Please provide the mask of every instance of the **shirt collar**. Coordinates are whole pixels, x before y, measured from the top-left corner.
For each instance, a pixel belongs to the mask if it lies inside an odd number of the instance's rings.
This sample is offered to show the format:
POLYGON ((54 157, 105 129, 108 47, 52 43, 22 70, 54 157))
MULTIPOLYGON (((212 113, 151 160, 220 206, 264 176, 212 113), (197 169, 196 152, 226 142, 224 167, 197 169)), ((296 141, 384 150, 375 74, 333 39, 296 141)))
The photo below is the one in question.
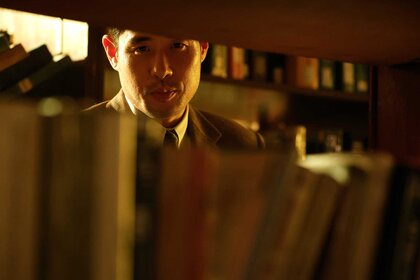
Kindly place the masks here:
MULTIPOLYGON (((176 126, 172 128, 168 128, 168 130, 173 130, 175 131, 178 138, 178 147, 180 146, 186 134, 187 129, 188 125, 189 108, 188 104, 184 113, 181 120, 176 126)), ((143 117, 148 117, 145 115, 141 111, 139 115, 139 110, 136 109, 136 108, 130 101, 124 93, 124 95, 126 100, 132 113, 135 115, 143 117)), ((163 129, 158 132, 160 135, 163 143, 164 134, 165 136, 166 129, 162 126, 163 129)))
POLYGON ((135 107, 127 97, 125 93, 124 95, 126 100, 128 104, 130 109, 134 115, 138 115, 137 113, 138 111, 135 107))
POLYGON ((178 147, 180 146, 183 140, 187 130, 188 122, 189 109, 189 105, 187 105, 186 108, 185 112, 181 120, 172 130, 175 130, 176 133, 178 138, 178 147))

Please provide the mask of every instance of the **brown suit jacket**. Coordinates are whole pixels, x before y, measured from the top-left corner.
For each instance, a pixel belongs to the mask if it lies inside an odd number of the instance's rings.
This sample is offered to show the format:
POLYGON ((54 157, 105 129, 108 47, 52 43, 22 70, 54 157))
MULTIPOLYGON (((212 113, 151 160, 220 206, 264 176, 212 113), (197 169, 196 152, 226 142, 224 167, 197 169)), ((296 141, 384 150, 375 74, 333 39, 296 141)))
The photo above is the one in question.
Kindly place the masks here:
MULTIPOLYGON (((264 141, 261 135, 243 127, 235 122, 210 113, 199 110, 190 105, 189 118, 188 122, 187 135, 191 138, 191 143, 195 146, 201 146, 208 145, 224 149, 253 149, 262 148, 265 146, 264 141)), ((89 111, 113 110, 122 113, 131 113, 130 109, 123 92, 120 90, 118 94, 112 99, 95 105, 87 109, 89 111)))

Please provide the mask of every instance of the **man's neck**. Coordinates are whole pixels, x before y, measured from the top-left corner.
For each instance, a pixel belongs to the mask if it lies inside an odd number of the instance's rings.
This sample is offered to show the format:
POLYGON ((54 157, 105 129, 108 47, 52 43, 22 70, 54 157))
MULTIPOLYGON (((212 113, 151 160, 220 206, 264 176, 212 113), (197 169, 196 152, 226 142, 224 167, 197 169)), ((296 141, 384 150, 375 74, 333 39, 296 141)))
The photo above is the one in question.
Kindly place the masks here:
POLYGON ((186 108, 185 108, 182 113, 176 116, 173 116, 169 118, 161 119, 156 120, 164 127, 168 129, 169 128, 173 128, 179 124, 183 118, 186 111, 186 108))

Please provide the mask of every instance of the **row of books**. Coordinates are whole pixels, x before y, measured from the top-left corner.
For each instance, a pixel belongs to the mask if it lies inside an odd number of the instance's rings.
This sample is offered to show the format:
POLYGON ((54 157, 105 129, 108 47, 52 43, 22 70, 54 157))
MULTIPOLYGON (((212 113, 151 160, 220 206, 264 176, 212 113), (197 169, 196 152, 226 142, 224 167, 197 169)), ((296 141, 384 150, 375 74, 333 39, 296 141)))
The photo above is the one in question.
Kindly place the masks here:
POLYGON ((135 120, 119 115, 96 116, 78 113, 80 109, 73 101, 48 98, 37 101, 30 99, 8 100, 0 103, 0 196, 0 279, 131 279, 133 258, 135 187, 136 125, 135 120))
POLYGON ((367 139, 361 139, 350 132, 342 129, 332 129, 334 128, 325 129, 319 128, 315 130, 313 128, 309 133, 306 127, 301 125, 296 125, 288 126, 284 124, 281 124, 276 127, 268 130, 259 130, 260 134, 264 137, 266 146, 267 147, 274 150, 295 149, 299 155, 299 158, 305 158, 305 154, 333 153, 348 152, 361 154, 367 151, 367 139))
POLYGON ((0 140, 0 279, 284 279, 413 279, 420 274, 418 269, 420 233, 419 229, 420 173, 395 164, 390 156, 382 154, 328 154, 308 156, 304 161, 297 162, 294 152, 260 151, 219 151, 209 148, 177 150, 161 149, 153 137, 154 122, 137 121, 134 117, 110 112, 98 113, 82 113, 70 102, 49 97, 36 103, 0 103, 0 130, 4 132, 0 140))
POLYGON ((2 36, 3 46, 0 50, 0 96, 12 98, 24 96, 37 97, 41 97, 57 95, 72 95, 70 89, 75 87, 67 86, 72 83, 69 78, 69 69, 72 64, 70 57, 66 55, 62 55, 52 56, 46 45, 42 45, 28 52, 21 44, 12 45, 6 40, 6 36, 2 36))
POLYGON ((295 147, 303 159, 305 154, 346 152, 361 153, 367 151, 368 145, 367 137, 355 132, 355 129, 351 130, 329 125, 315 126, 308 126, 292 124, 287 124, 281 121, 270 121, 266 106, 261 106, 259 113, 259 125, 258 132, 264 136, 266 147, 274 149, 284 149, 286 146, 290 148, 295 147))
POLYGON ((369 66, 362 64, 356 64, 348 62, 341 62, 329 60, 294 56, 287 56, 280 54, 263 52, 236 47, 217 44, 211 44, 209 50, 207 57, 203 65, 203 73, 209 75, 224 78, 229 78, 237 80, 250 80, 278 84, 285 84, 296 87, 301 88, 317 90, 330 90, 353 93, 369 94, 369 66))

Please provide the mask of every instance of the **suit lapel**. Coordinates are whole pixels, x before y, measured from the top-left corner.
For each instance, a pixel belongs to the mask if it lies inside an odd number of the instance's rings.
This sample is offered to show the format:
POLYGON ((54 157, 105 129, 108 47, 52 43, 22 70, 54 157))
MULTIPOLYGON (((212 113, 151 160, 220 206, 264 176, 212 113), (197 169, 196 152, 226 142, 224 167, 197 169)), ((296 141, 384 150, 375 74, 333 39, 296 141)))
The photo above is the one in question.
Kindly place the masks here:
POLYGON ((201 146, 205 145, 216 146, 217 141, 221 138, 221 132, 200 112, 191 106, 190 105, 188 131, 187 129, 188 134, 195 146, 201 146))

